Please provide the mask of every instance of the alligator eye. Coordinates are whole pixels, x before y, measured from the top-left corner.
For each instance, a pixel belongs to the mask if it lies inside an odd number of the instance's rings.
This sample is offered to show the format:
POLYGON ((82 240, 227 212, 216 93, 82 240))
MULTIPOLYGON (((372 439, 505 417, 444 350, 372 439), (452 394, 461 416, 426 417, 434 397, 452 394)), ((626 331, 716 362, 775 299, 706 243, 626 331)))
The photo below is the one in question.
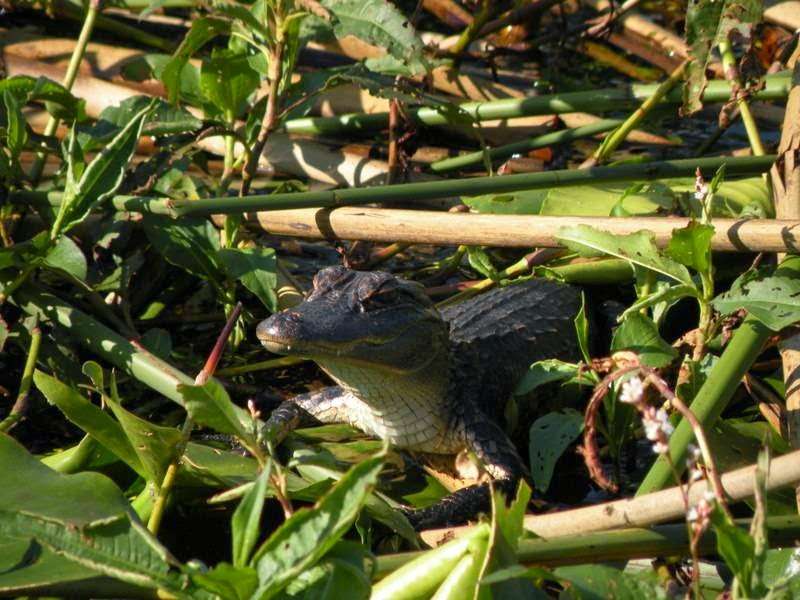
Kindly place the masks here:
POLYGON ((388 306, 396 302, 398 295, 398 289, 395 287, 385 287, 377 290, 361 300, 361 305, 364 311, 368 311, 388 306))

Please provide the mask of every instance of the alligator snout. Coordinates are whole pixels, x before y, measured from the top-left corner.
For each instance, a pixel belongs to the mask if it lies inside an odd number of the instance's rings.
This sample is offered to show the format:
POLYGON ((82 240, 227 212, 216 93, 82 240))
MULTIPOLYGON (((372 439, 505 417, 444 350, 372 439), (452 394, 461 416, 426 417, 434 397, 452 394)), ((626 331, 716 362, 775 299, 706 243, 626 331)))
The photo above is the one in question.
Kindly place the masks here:
POLYGON ((293 341, 296 340, 301 333, 302 316, 295 311, 287 310, 273 315, 267 319, 259 323, 256 330, 256 334, 262 345, 271 352, 278 353, 286 353, 289 349, 293 341))

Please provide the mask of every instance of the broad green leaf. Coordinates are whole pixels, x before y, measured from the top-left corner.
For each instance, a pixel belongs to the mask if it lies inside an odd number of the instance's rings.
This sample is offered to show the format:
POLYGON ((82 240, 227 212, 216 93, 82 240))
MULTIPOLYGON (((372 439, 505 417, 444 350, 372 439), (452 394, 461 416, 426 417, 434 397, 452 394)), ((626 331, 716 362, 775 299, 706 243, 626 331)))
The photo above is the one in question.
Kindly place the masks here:
POLYGON ((265 495, 271 472, 272 463, 271 460, 257 478, 254 485, 248 491, 238 505, 232 517, 231 524, 233 552, 232 550, 233 566, 238 567, 243 567, 247 565, 260 533, 260 521, 264 503, 265 495))
POLYGON ((241 111, 247 99, 258 87, 260 83, 260 76, 251 66, 247 55, 234 52, 227 49, 220 49, 213 52, 211 57, 203 61, 201 69, 200 82, 200 87, 205 99, 215 106, 223 115, 230 115, 225 119, 237 116, 241 111))
POLYGON ((747 272, 736 280, 729 291, 718 296, 712 301, 714 308, 725 315, 744 309, 775 332, 800 321, 800 279, 781 275, 766 276, 759 272, 747 272))
POLYGON ((58 407, 69 420, 89 434, 128 465, 140 475, 146 476, 146 472, 133 446, 126 436, 121 426, 110 415, 91 403, 88 399, 72 388, 37 369, 34 373, 34 382, 36 386, 50 403, 58 407))
POLYGON ((612 353, 625 350, 634 352, 639 355, 641 362, 648 366, 656 368, 663 367, 671 363, 677 356, 677 351, 661 338, 657 328, 653 321, 640 313, 631 313, 615 331, 612 339, 611 348, 612 353))
POLYGON ((169 104, 165 101, 160 99, 154 100, 147 96, 135 96, 124 100, 117 105, 107 107, 103 110, 94 126, 81 134, 79 140, 84 148, 92 147, 92 143, 97 144, 103 144, 114 137, 137 113, 148 106, 153 105, 152 113, 148 117, 142 130, 142 134, 153 136, 172 135, 196 131, 202 126, 202 121, 184 109, 169 104))
POLYGON ((176 220, 160 215, 145 214, 143 220, 144 230, 150 242, 169 262, 213 283, 217 283, 224 279, 223 267, 218 257, 219 247, 219 234, 207 219, 193 217, 176 220))
POLYGON ((168 360, 172 350, 172 340, 170 334, 167 330, 159 328, 154 328, 146 330, 141 338, 141 344, 148 350, 161 359, 168 360))
POLYGON ((557 216, 608 216, 616 208, 632 215, 651 215, 661 211, 671 209, 675 201, 675 193, 666 185, 649 183, 636 192, 629 192, 625 186, 615 185, 569 186, 550 189, 538 189, 499 194, 490 194, 474 197, 461 197, 464 203, 481 213, 508 214, 537 214, 557 216))
POLYGON ((686 15, 686 41, 690 49, 691 60, 687 72, 687 80, 684 91, 684 111, 690 114, 702 108, 701 97, 706 85, 706 70, 711 58, 711 50, 727 38, 735 28, 746 40, 750 38, 750 28, 761 20, 762 1, 754 0, 690 0, 686 15))
POLYGON ((151 110, 150 104, 137 113, 84 170, 77 183, 75 189, 65 193, 54 234, 65 232, 85 217, 91 209, 113 195, 121 183, 128 164, 135 151, 144 122, 151 110))
POLYGON ((222 561, 209 571, 204 573, 200 572, 192 573, 191 578, 196 584, 221 598, 225 600, 246 600, 250 599, 258 584, 257 574, 252 567, 235 567, 222 561))
POLYGON ((740 591, 744 593, 744 597, 751 597, 751 587, 753 574, 755 554, 755 541, 745 530, 735 525, 719 506, 715 506, 711 514, 711 523, 716 536, 717 551, 735 576, 735 581, 740 587, 740 591))
POLYGON ((259 298, 266 308, 273 312, 278 310, 276 290, 277 284, 277 277, 276 273, 277 263, 275 252, 272 248, 252 247, 254 248, 226 249, 221 249, 217 255, 228 274, 230 278, 238 280, 251 292, 259 298))
POLYGON ((584 225, 561 227, 557 233, 557 238, 568 247, 584 256, 601 256, 606 254, 627 260, 635 265, 649 269, 686 285, 692 285, 691 277, 685 266, 661 254, 655 245, 653 234, 648 231, 640 231, 625 235, 617 235, 606 232, 584 225))
POLYGON ((44 547, 33 539, 2 539, 0 543, 0 595, 18 597, 27 596, 36 597, 51 596, 66 597, 139 597, 146 593, 145 589, 108 578, 99 578, 96 572, 50 550, 44 547))
POLYGON ((686 227, 673 230, 672 236, 666 250, 667 254, 676 261, 701 273, 709 274, 711 266, 711 240, 715 232, 714 226, 693 221, 686 227))
POLYGON ((17 160, 27 141, 27 131, 19 100, 9 91, 7 90, 2 93, 3 101, 5 108, 6 132, 6 145, 13 159, 17 160))
POLYGON ((343 598, 357 600, 370 598, 371 584, 369 575, 364 571, 364 567, 369 564, 371 557, 368 549, 364 545, 342 540, 337 543, 322 560, 312 567, 301 573, 277 598, 289 598, 296 600, 336 600, 343 598))
POLYGON ((85 119, 84 101, 78 99, 60 84, 43 77, 35 78, 22 75, 0 80, 0 94, 7 92, 14 96, 17 102, 21 106, 31 101, 40 101, 45 103, 48 112, 67 122, 85 119))
POLYGON ((638 600, 644 598, 655 600, 665 600, 670 597, 659 583, 655 571, 635 573, 629 573, 601 564, 588 564, 560 567, 553 570, 553 574, 559 579, 565 589, 559 596, 562 600, 605 600, 611 598, 615 600, 638 600))
POLYGON ((50 268, 67 274, 80 281, 85 281, 87 276, 87 261, 82 251, 72 239, 65 235, 59 237, 54 246, 48 251, 43 260, 43 265, 50 268))
POLYGON ((160 78, 167 89, 169 102, 174 104, 178 101, 181 79, 183 71, 192 55, 209 41, 218 36, 229 32, 231 26, 228 22, 218 18, 204 17, 193 21, 190 29, 171 59, 161 69, 160 78))
POLYGON ((261 600, 272 597, 301 573, 322 558, 352 525, 375 483, 383 465, 384 455, 379 455, 354 466, 312 509, 301 509, 283 523, 257 551, 252 561, 258 572, 259 586, 253 598, 261 600))
POLYGON ((128 501, 109 479, 96 473, 83 473, 62 476, 46 467, 8 436, 0 433, 0 472, 4 473, 3 485, 0 489, 0 539, 35 539, 45 547, 83 566, 105 575, 136 585, 167 590, 177 595, 188 593, 186 578, 171 571, 175 562, 164 547, 149 533, 132 512, 128 501))
POLYGON ((556 381, 565 381, 570 380, 577 376, 579 372, 579 365, 572 363, 567 363, 557 359, 546 359, 532 364, 529 369, 518 383, 514 391, 514 395, 522 396, 529 393, 538 387, 556 381))
POLYGON ((236 436, 247 448, 253 448, 257 446, 256 438, 252 430, 252 419, 247 412, 234 404, 230 399, 226 391, 218 381, 212 380, 201 386, 182 384, 178 384, 178 391, 182 397, 185 408, 195 422, 212 428, 221 433, 236 436))
POLYGON ((620 319, 624 321, 630 314, 639 313, 642 309, 652 307, 661 304, 665 304, 662 314, 671 306, 681 299, 687 297, 697 297, 700 293, 698 289, 693 285, 677 284, 679 285, 666 285, 647 295, 638 299, 620 315, 620 319))
POLYGON ((532 477, 537 490, 542 493, 546 492, 549 487, 557 461, 568 447, 580 436, 584 428, 584 422, 583 415, 572 409, 565 409, 561 412, 552 412, 539 418, 531 425, 529 433, 529 452, 532 477))
POLYGON ((137 455, 145 472, 147 481, 159 483, 163 480, 167 467, 175 455, 175 451, 182 439, 181 433, 177 429, 155 425, 133 414, 122 407, 116 391, 116 384, 113 372, 110 384, 111 396, 106 398, 106 402, 114 414, 137 455))
POLYGON ((497 278, 497 270, 492 263, 491 259, 483 248, 476 246, 469 246, 467 249, 467 255, 470 266, 477 272, 484 277, 489 279, 496 280, 497 278))
POLYGON ((424 74, 429 68, 424 56, 423 44, 406 18, 396 7, 386 0, 324 0, 320 3, 330 11, 333 17, 334 34, 339 38, 351 35, 377 47, 385 49, 390 55, 408 67, 412 74, 424 74))

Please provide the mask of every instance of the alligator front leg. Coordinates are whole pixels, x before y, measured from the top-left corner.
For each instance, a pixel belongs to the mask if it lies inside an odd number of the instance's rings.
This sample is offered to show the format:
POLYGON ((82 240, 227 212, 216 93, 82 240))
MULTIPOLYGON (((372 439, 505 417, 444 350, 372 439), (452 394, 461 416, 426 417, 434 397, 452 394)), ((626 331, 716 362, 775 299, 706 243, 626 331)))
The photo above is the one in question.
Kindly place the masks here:
MULTIPOLYGON (((520 479, 530 480, 529 473, 513 444, 500 426, 492 420, 481 418, 481 412, 464 411, 474 418, 462 417, 459 425, 467 448, 475 453, 492 479, 494 487, 502 492, 507 499, 512 498, 520 479)), ((480 484, 458 490, 431 506, 424 509, 411 509, 404 512, 416 530, 462 524, 467 521, 476 519, 480 513, 488 513, 491 509, 491 497, 489 484, 480 484)))
POLYGON ((272 411, 264 426, 263 433, 264 437, 275 445, 279 444, 291 431, 303 425, 312 425, 322 423, 333 423, 348 422, 345 411, 348 395, 340 386, 331 386, 318 391, 299 395, 283 402, 272 411))

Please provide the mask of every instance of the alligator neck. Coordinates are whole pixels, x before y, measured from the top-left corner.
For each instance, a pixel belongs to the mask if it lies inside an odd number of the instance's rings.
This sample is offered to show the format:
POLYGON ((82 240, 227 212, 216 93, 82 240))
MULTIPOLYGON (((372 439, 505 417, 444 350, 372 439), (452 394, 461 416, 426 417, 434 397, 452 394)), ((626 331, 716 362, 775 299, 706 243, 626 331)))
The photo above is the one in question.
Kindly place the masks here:
POLYGON ((450 382, 449 351, 443 350, 435 355, 425 366, 411 373, 394 374, 384 370, 351 365, 345 362, 329 361, 320 361, 319 365, 352 397, 349 419, 352 424, 374 435, 389 440, 394 446, 428 452, 452 452, 446 421, 447 412, 446 405, 450 382))

